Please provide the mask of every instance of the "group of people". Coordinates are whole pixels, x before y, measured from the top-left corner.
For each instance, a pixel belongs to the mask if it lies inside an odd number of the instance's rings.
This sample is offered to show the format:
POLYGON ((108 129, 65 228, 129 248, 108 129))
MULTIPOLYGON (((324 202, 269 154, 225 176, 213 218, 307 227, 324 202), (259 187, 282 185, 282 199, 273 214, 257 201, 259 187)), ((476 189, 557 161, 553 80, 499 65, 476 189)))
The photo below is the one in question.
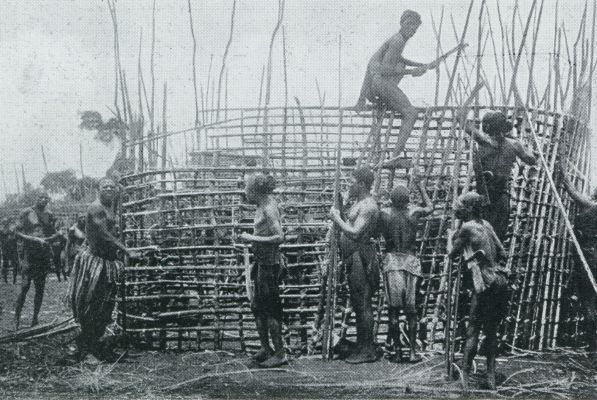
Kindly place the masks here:
MULTIPOLYGON (((382 275, 389 320, 388 341, 393 344, 392 361, 403 361, 398 317, 401 311, 406 315, 409 350, 407 361, 418 362, 421 358, 416 354, 417 310, 417 288, 423 276, 416 240, 419 222, 433 212, 433 205, 422 183, 417 184, 424 206, 410 205, 411 191, 405 186, 397 186, 389 192, 390 206, 379 209, 379 199, 371 192, 375 177, 373 169, 365 165, 354 170, 350 187, 343 209, 332 208, 329 215, 341 233, 340 242, 341 264, 346 273, 351 303, 356 319, 356 347, 345 361, 349 363, 374 362, 377 358, 373 327, 372 299, 382 275), (381 263, 379 262, 375 240, 382 236, 385 244, 381 263)), ((537 155, 510 134, 514 126, 502 112, 488 112, 483 116, 479 130, 472 121, 467 121, 464 110, 456 119, 476 143, 473 162, 476 184, 475 191, 462 194, 455 202, 453 216, 458 223, 455 231, 449 233, 449 257, 463 260, 471 274, 473 283, 462 369, 464 384, 468 386, 468 377, 477 351, 479 335, 482 329, 486 337, 487 383, 490 388, 495 388, 495 362, 497 347, 497 329, 506 312, 509 295, 509 272, 504 268, 507 255, 503 244, 508 231, 510 212, 509 183, 513 166, 517 161, 532 166, 537 164, 537 155)), ((247 199, 258 205, 254 235, 245 234, 240 238, 254 243, 255 268, 251 276, 256 285, 252 303, 262 347, 256 358, 265 368, 286 363, 283 353, 280 330, 281 306, 276 278, 279 270, 279 245, 284 239, 277 205, 271 195, 274 185, 271 177, 259 174, 249 178, 246 183, 247 199), (270 348, 268 335, 272 336, 274 349, 270 348)), ((402 16, 400 31, 383 44, 370 60, 357 105, 356 111, 364 110, 368 101, 376 107, 400 112, 402 120, 397 143, 391 155, 391 161, 402 153, 417 116, 416 110, 397 85, 405 75, 420 76, 430 69, 436 68, 441 58, 429 64, 414 62, 402 56, 405 45, 421 24, 420 14, 407 9, 402 16)), ((597 190, 593 200, 584 198, 565 177, 565 187, 583 210, 576 219, 576 230, 588 254, 589 262, 595 265, 597 257, 594 244, 597 236, 597 190)), ((583 301, 587 308, 589 351, 594 352, 597 348, 595 308, 597 296, 582 274, 583 301)))
POLYGON ((2 254, 2 275, 5 283, 8 283, 8 274, 12 272, 12 283, 17 284, 17 274, 21 273, 21 288, 16 300, 15 321, 16 328, 19 329, 22 309, 28 292, 33 282, 35 290, 33 316, 31 325, 35 326, 38 322, 38 317, 43 300, 47 275, 52 272, 56 274, 58 281, 66 280, 72 268, 74 258, 84 239, 84 219, 80 216, 75 224, 66 231, 47 208, 50 199, 47 194, 43 193, 38 196, 34 205, 23 210, 15 220, 9 217, 4 218, 0 230, 0 250, 2 254))

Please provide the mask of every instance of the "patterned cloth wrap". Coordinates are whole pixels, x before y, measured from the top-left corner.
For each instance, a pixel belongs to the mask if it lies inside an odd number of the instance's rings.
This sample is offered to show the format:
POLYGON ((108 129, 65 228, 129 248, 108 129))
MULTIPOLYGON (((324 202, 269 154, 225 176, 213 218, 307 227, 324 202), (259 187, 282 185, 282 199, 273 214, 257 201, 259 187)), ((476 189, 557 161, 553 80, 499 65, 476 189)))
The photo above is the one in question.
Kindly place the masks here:
POLYGON ((397 252, 391 252, 386 254, 383 260, 382 268, 384 273, 391 271, 399 271, 403 270, 418 277, 422 277, 422 273, 421 264, 419 258, 412 254, 397 252))
POLYGON ((70 292, 71 304, 75 320, 80 323, 92 323, 96 325, 107 325, 111 320, 111 316, 114 306, 119 283, 122 278, 124 269, 122 261, 116 260, 109 260, 93 255, 88 249, 84 249, 76 256, 73 268, 70 292))

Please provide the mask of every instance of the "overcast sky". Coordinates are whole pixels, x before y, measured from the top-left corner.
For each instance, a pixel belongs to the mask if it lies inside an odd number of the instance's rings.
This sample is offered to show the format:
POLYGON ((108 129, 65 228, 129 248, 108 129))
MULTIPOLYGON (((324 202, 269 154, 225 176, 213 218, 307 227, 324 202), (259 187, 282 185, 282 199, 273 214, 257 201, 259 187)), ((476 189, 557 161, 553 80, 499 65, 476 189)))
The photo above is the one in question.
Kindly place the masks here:
MULTIPOLYGON (((88 175, 101 176, 112 161, 116 148, 94 143, 91 133, 78 130, 79 112, 86 110, 98 110, 107 118, 110 114, 107 107, 113 103, 113 69, 112 28, 107 3, 99 0, 1 0, 0 5, 0 114, 0 163, 4 168, 9 191, 15 191, 14 166, 24 162, 28 180, 37 184, 44 173, 40 145, 44 144, 50 170, 79 169, 79 143, 83 144, 84 171, 88 175)), ((381 43, 399 29, 400 14, 408 7, 422 13, 423 24, 404 52, 409 58, 430 62, 435 54, 436 43, 431 25, 431 14, 439 21, 440 10, 445 7, 443 48, 448 49, 456 44, 449 17, 453 15, 457 31, 462 30, 469 0, 417 0, 309 1, 287 0, 284 21, 287 39, 290 95, 299 97, 305 105, 318 105, 315 78, 326 93, 328 105, 337 105, 337 35, 342 34, 343 50, 343 106, 355 103, 368 59, 381 43)), ((156 103, 161 104, 162 83, 168 81, 168 122, 171 129, 192 127, 194 119, 194 106, 191 62, 192 48, 186 0, 156 0, 156 103)), ((277 0, 238 0, 234 37, 228 61, 230 106, 256 106, 261 68, 266 62, 270 36, 277 17, 277 0)), ((232 0, 193 0, 195 30, 198 40, 198 73, 200 81, 205 83, 211 54, 214 61, 214 70, 219 70, 229 28, 232 0)), ((149 74, 149 51, 151 23, 151 0, 118 0, 117 9, 120 27, 122 62, 132 87, 136 86, 137 55, 141 28, 143 32, 142 60, 146 81, 149 74)), ((537 48, 537 81, 546 70, 547 55, 552 49, 555 0, 545 0, 545 8, 537 48)), ((422 78, 404 80, 404 87, 414 104, 420 106, 433 102, 432 73, 422 78)), ((560 1, 560 19, 566 21, 569 40, 573 40, 582 13, 583 1, 560 1)), ((272 104, 281 104, 281 47, 277 43, 274 55, 274 72, 272 104)), ((476 42, 479 2, 477 0, 468 34, 470 44, 476 42)), ((503 13, 510 18, 514 1, 500 1, 503 13)), ((528 13, 531 1, 520 0, 523 21, 528 13)), ((471 57, 477 48, 474 44, 467 51, 471 57)), ((496 16, 493 29, 499 29, 496 16)))

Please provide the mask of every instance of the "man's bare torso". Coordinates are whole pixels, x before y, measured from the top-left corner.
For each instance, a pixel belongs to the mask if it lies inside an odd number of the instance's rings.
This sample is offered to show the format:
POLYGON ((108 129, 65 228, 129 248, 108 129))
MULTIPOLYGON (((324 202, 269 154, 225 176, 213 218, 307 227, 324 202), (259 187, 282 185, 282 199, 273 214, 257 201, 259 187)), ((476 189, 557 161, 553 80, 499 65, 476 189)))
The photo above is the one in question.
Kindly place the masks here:
MULTIPOLYGON (((377 72, 375 68, 375 64, 380 62, 384 65, 393 67, 400 70, 400 66, 405 67, 401 60, 406 41, 400 32, 399 32, 386 41, 376 52, 371 59, 370 64, 370 72, 373 77, 382 77, 377 72)), ((394 76, 384 76, 383 79, 391 80, 393 83, 398 84, 403 76, 401 75, 394 76)))
POLYGON ((505 177, 509 177, 515 162, 519 156, 521 144, 517 139, 505 138, 499 142, 496 141, 496 146, 492 146, 479 144, 478 149, 479 158, 482 164, 483 171, 491 171, 494 176, 505 177))

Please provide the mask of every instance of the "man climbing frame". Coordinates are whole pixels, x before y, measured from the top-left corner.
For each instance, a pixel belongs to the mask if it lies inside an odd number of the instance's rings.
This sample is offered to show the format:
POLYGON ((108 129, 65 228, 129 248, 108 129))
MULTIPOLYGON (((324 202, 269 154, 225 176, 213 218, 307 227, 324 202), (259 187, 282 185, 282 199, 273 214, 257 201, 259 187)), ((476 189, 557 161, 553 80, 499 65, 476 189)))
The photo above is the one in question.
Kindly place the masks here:
MULTIPOLYGON (((492 226, 500 240, 504 242, 507 232, 510 213, 510 202, 509 183, 514 163, 519 159, 526 164, 534 166, 537 162, 536 157, 518 139, 507 137, 506 134, 512 131, 513 125, 502 112, 489 112, 482 117, 482 131, 477 130, 472 121, 463 122, 465 131, 476 141, 478 148, 474 155, 474 167, 476 178, 476 191, 484 197, 484 209, 483 216, 492 226)), ((459 120, 464 121, 465 115, 460 114, 459 120)))
POLYGON ((403 77, 410 75, 416 77, 423 75, 427 70, 435 69, 444 58, 466 46, 466 44, 462 44, 443 55, 431 63, 427 64, 413 61, 406 58, 402 55, 405 46, 409 39, 414 35, 421 24, 420 14, 411 10, 405 10, 400 19, 401 30, 391 37, 374 53, 369 62, 358 101, 354 108, 358 112, 365 110, 367 100, 379 107, 382 103, 391 110, 402 114, 402 121, 398 136, 398 141, 392 154, 392 158, 399 157, 410 135, 417 118, 417 110, 410 102, 407 96, 398 86, 403 77))

